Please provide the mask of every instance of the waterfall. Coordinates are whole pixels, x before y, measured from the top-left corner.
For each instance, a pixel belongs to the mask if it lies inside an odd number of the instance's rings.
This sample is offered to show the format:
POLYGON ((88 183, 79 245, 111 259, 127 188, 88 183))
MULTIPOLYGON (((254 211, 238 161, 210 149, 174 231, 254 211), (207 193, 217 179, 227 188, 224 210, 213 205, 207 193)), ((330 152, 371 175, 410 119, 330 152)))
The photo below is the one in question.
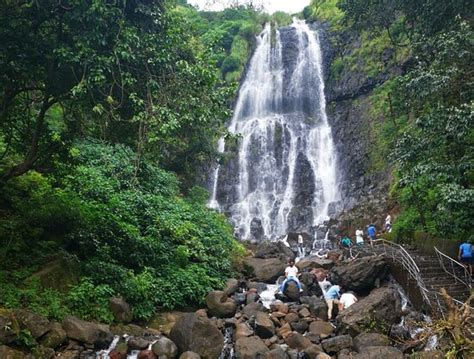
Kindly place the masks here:
POLYGON ((329 204, 337 200, 336 163, 331 131, 326 112, 322 56, 318 32, 312 31, 304 21, 294 19, 292 26, 274 30, 267 24, 257 39, 257 47, 250 61, 247 73, 240 89, 233 116, 228 129, 230 133, 238 136, 238 146, 234 149, 222 139, 219 143, 219 152, 232 153, 226 163, 214 170, 211 187, 212 193, 208 206, 225 212, 234 224, 236 235, 242 239, 280 239, 289 232, 302 231, 309 232, 329 217, 329 204))

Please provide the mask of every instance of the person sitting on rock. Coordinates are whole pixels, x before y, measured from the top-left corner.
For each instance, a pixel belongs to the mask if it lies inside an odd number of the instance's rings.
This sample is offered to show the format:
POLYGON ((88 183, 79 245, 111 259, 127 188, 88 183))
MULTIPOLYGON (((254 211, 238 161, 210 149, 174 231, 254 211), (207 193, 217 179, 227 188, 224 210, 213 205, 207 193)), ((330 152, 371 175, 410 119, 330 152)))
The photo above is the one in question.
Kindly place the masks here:
POLYGON ((333 285, 328 289, 324 295, 324 297, 328 307, 328 320, 332 320, 332 316, 333 308, 334 304, 338 305, 339 303, 340 291, 340 286, 338 285, 333 285))
POLYGON ((346 292, 344 288, 340 287, 340 293, 342 293, 341 297, 340 297, 338 306, 339 312, 340 312, 346 309, 358 301, 357 297, 351 292, 346 292))
POLYGON ((289 260, 289 265, 285 270, 285 278, 281 285, 280 290, 282 294, 285 292, 287 283, 291 280, 295 282, 296 283, 298 287, 300 292, 302 292, 303 291, 302 286, 298 278, 299 272, 298 274, 298 269, 295 265, 295 264, 294 260, 289 260))

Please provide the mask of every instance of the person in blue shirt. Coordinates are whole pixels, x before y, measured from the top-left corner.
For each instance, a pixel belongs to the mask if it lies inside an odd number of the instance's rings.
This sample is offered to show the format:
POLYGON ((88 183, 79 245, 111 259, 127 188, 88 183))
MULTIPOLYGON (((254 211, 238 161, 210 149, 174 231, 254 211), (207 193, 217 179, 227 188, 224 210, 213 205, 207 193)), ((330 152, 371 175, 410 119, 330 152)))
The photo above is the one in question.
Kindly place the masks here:
POLYGON ((462 243, 459 248, 458 258, 460 262, 469 268, 469 271, 472 277, 472 269, 474 261, 473 248, 473 244, 468 241, 463 243, 462 243))
POLYGON ((328 320, 332 320, 332 313, 334 305, 334 304, 338 305, 339 303, 340 291, 341 289, 339 285, 333 285, 324 293, 324 297, 328 307, 328 320))
POLYGON ((371 241, 375 240, 376 238, 376 229, 374 225, 375 224, 370 224, 370 225, 367 230, 367 233, 371 241))

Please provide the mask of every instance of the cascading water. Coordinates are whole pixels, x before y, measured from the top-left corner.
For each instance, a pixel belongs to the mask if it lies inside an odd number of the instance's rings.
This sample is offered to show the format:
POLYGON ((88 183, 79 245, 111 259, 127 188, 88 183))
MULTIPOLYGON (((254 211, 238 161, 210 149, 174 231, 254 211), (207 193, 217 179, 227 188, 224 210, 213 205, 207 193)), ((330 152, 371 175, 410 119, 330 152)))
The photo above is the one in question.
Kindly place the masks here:
MULTIPOLYGON (((212 196, 208 206, 220 209, 230 216, 238 237, 242 239, 278 239, 292 231, 305 231, 310 232, 311 228, 327 219, 329 205, 337 199, 336 164, 331 131, 327 118, 324 92, 323 65, 318 33, 311 30, 305 22, 295 19, 290 27, 282 28, 275 31, 268 24, 257 38, 257 47, 249 65, 248 72, 240 90, 229 132, 240 136, 237 152, 223 165, 215 170, 212 186, 212 196)), ((218 151, 232 153, 232 146, 221 140, 218 151)))

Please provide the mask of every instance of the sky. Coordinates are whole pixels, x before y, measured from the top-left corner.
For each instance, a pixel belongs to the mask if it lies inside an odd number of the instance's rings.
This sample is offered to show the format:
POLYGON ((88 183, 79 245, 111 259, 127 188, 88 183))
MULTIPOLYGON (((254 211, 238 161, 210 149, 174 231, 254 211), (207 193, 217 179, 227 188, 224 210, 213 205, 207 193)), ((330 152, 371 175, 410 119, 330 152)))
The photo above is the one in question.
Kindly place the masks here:
POLYGON ((188 0, 188 4, 197 5, 199 9, 222 10, 224 7, 237 2, 238 3, 252 2, 258 5, 262 4, 268 13, 272 13, 276 11, 284 11, 289 13, 293 13, 300 12, 306 6, 310 3, 310 0, 246 0, 202 0, 188 0))

